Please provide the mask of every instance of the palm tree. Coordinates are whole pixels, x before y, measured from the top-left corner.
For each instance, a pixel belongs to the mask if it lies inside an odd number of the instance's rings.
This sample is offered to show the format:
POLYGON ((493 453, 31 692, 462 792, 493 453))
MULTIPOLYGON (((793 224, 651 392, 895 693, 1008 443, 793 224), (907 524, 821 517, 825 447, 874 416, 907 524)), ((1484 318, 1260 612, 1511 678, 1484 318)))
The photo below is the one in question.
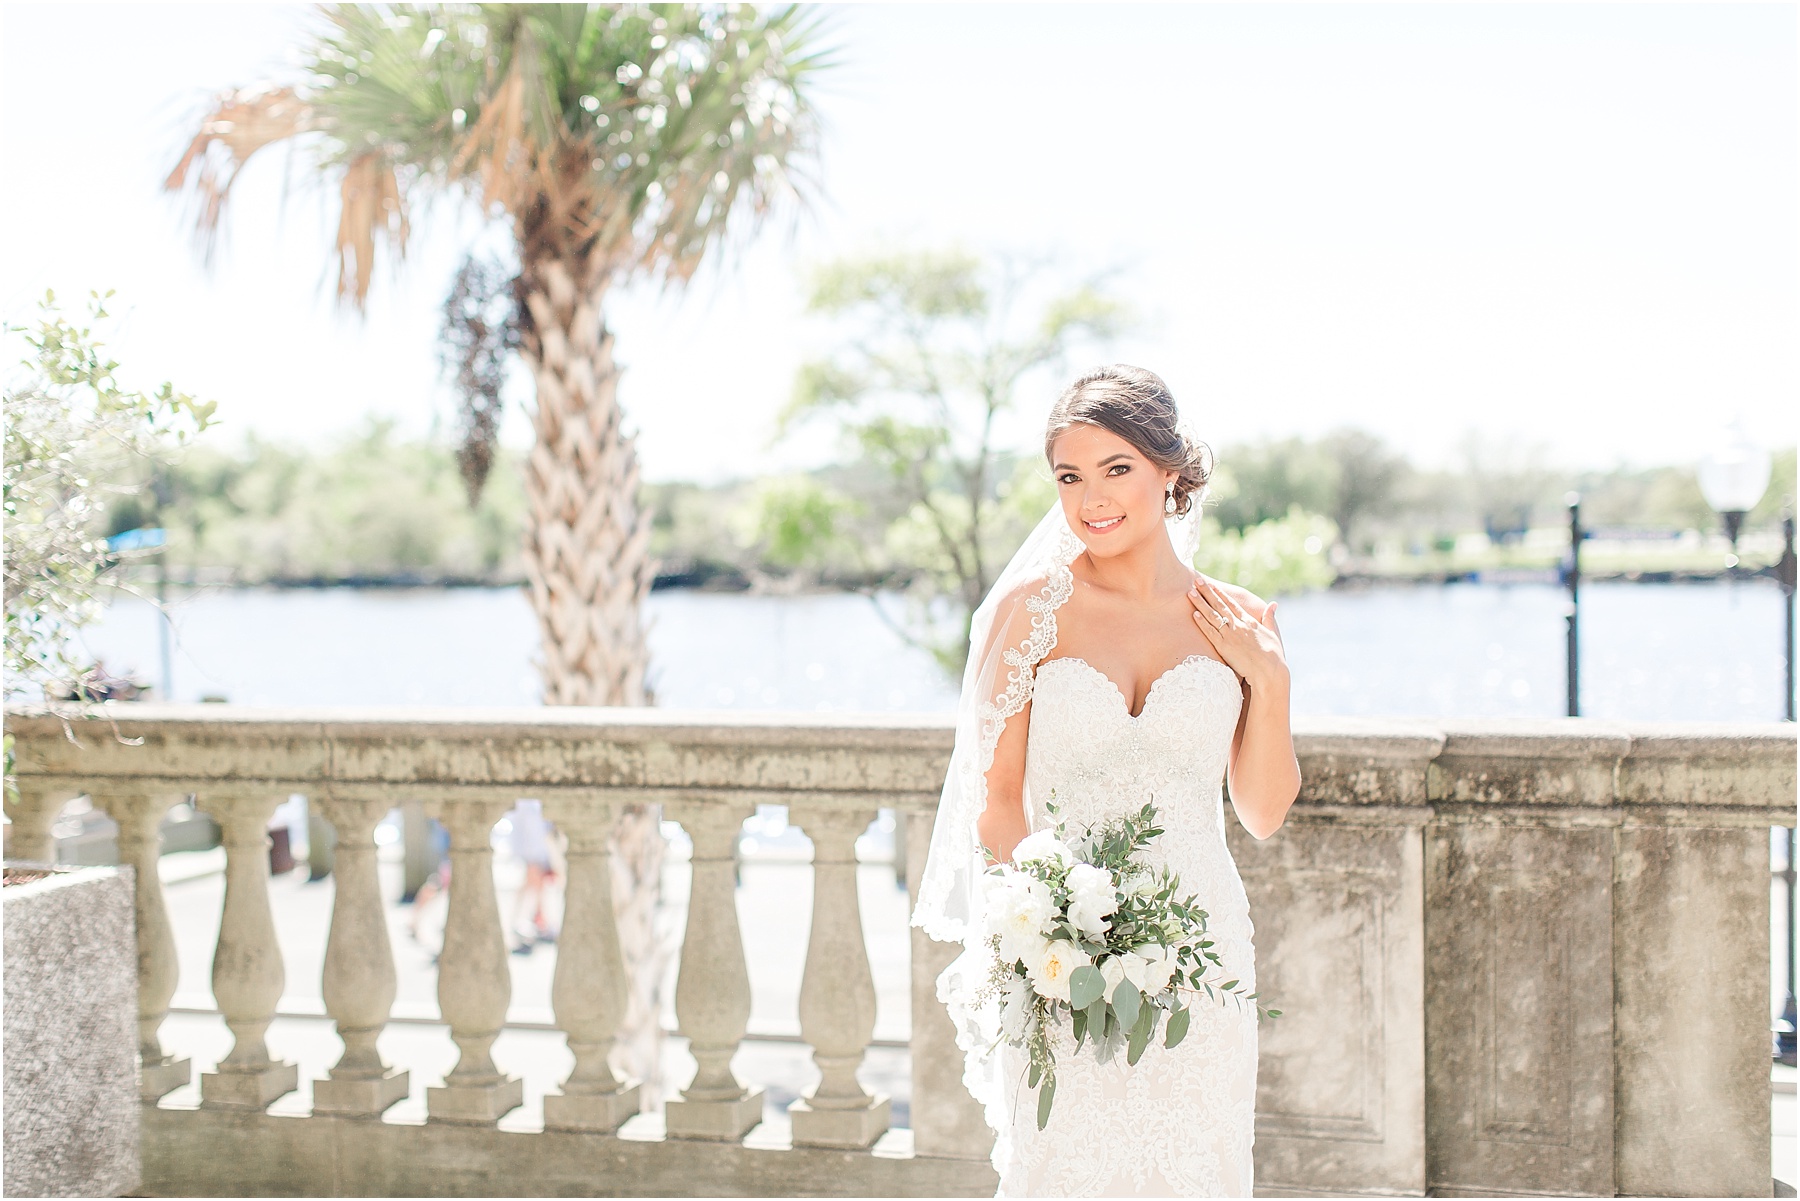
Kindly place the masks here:
MULTIPOLYGON (((370 289, 377 242, 404 253, 411 198, 436 191, 473 195, 488 213, 510 220, 520 269, 514 288, 520 350, 536 381, 535 444, 524 472, 528 511, 524 561, 541 632, 543 695, 547 704, 651 704, 641 610, 651 582, 650 513, 639 505, 634 440, 622 433, 612 341, 602 316, 607 287, 634 274, 684 283, 710 250, 760 224, 782 197, 794 195, 817 146, 808 82, 826 63, 812 48, 819 27, 796 8, 483 4, 403 6, 330 5, 302 50, 304 84, 226 92, 202 122, 164 187, 191 195, 202 251, 209 258, 233 183, 247 159, 274 142, 304 143, 340 191, 337 296, 361 311, 370 289)), ((621 938, 633 963, 635 1026, 653 1028, 657 963, 651 918, 662 845, 654 810, 623 822, 620 832, 621 938)), ((638 1039, 633 1070, 651 1080, 653 1045, 638 1039)))

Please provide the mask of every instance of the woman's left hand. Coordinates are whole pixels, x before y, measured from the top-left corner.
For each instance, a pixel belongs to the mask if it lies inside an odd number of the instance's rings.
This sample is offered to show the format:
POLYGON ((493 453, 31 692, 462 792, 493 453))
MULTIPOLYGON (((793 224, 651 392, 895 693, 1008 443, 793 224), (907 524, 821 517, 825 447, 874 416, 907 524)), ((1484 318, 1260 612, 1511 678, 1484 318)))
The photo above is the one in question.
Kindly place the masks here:
POLYGON ((1194 608, 1194 619, 1219 657, 1252 687, 1285 686, 1288 680, 1288 669, 1280 636, 1273 623, 1276 602, 1269 602, 1260 614, 1250 612, 1204 574, 1196 573, 1196 580, 1187 595, 1194 608))

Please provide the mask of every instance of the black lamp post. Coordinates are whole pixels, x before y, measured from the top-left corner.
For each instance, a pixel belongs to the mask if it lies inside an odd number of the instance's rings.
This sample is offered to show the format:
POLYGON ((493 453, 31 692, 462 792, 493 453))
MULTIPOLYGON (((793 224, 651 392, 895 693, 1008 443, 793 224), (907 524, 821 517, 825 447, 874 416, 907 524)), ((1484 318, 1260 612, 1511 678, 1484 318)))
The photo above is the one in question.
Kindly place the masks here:
MULTIPOLYGON (((1786 865, 1783 873, 1787 902, 1787 989, 1783 1008, 1782 1025, 1777 1037, 1777 1058, 1791 1068, 1796 1062, 1796 1006, 1795 989, 1796 949, 1795 945, 1796 831, 1789 827, 1785 832, 1786 848, 1786 865)), ((1795 524, 1793 498, 1789 496, 1783 518, 1784 549, 1777 569, 1777 579, 1784 594, 1785 610, 1785 661, 1784 716, 1787 721, 1795 721, 1795 607, 1796 573, 1795 524)))
POLYGON ((1568 507, 1570 527, 1570 549, 1564 572, 1565 581, 1569 592, 1566 639, 1566 674, 1567 716, 1574 717, 1580 716, 1579 663, 1579 612, 1580 552, 1583 535, 1580 518, 1580 493, 1571 490, 1564 497, 1568 507))

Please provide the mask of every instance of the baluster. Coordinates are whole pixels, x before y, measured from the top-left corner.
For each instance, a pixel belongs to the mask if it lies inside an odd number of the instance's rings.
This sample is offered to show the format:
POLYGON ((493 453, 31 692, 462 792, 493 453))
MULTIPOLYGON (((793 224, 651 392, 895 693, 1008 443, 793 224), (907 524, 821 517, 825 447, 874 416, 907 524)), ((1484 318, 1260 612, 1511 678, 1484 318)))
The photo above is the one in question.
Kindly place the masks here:
POLYGON ((876 1000, 860 915, 854 843, 875 817, 875 810, 819 812, 808 814, 798 823, 814 843, 812 923, 799 1002, 802 1037, 811 1045, 822 1079, 809 1095, 790 1104, 794 1144, 846 1148, 865 1148, 873 1144, 890 1126, 890 1104, 887 1096, 867 1094, 856 1077, 874 1029, 876 1000))
POLYGON ((134 902, 137 954, 139 1051, 140 1059, 139 1088, 141 1100, 152 1102, 191 1081, 191 1060, 165 1055, 160 1043, 159 1031, 179 982, 179 961, 160 879, 161 821, 171 807, 185 799, 185 795, 127 790, 109 791, 95 800, 119 826, 117 841, 120 863, 132 866, 135 875, 134 902))
POLYGON ((556 1022, 565 1033, 576 1062, 560 1093, 544 1097, 544 1128, 593 1132, 612 1131, 640 1110, 640 1084, 618 1080, 608 1062, 608 1054, 627 1007, 627 987, 613 906, 608 842, 615 814, 613 804, 599 797, 572 797, 554 801, 551 815, 568 838, 564 915, 558 945, 552 997, 556 1022))
MULTIPOLYGON (((911 1020, 910 1055, 912 1088, 909 1121, 913 1131, 915 1155, 988 1160, 994 1139, 979 1103, 970 1095, 962 1080, 964 1057, 956 1042, 956 1029, 936 991, 937 978, 962 951, 960 944, 936 941, 919 928, 911 928, 911 1020)), ((905 813, 903 835, 908 846, 907 869, 909 912, 917 903, 935 815, 933 808, 905 813)))
POLYGON ((19 776, 17 780, 18 798, 6 797, 5 808, 11 824, 6 836, 6 857, 10 859, 54 864, 56 857, 52 828, 61 810, 68 802, 81 794, 76 789, 46 785, 28 776, 19 776))
POLYGON ((199 802, 221 824, 227 854, 225 895, 212 972, 213 994, 235 1038, 232 1050, 216 1071, 202 1074, 202 1101, 206 1105, 260 1109, 297 1087, 297 1065, 270 1059, 265 1038, 283 991, 285 974, 268 898, 269 842, 267 823, 284 796, 228 795, 199 802))
POLYGON ((493 878, 491 829, 512 804, 508 801, 470 800, 437 806, 437 815, 451 833, 449 906, 439 967, 438 996, 440 1011, 459 1049, 459 1059, 443 1085, 427 1088, 428 1115, 432 1121, 491 1124, 522 1103, 522 1080, 502 1074, 491 1059, 491 1048, 505 1022, 510 996, 510 971, 493 878))
MULTIPOLYGON (((334 899, 322 979, 323 1000, 344 1045, 343 1055, 326 1078, 314 1081, 314 1113, 374 1117, 409 1094, 409 1074, 387 1066, 375 1045, 388 1020, 397 989, 397 978, 380 891, 373 831, 390 806, 386 800, 313 797, 310 804, 335 828, 334 899)), ((314 822, 308 837, 316 843, 326 836, 323 822, 314 822)))
POLYGON ((754 808, 691 802, 671 806, 672 815, 683 824, 693 841, 692 881, 675 998, 680 1031, 688 1040, 698 1068, 691 1085, 665 1107, 666 1133, 671 1137, 739 1140, 762 1120, 763 1090, 743 1087, 731 1070, 731 1061, 747 1029, 751 996, 735 900, 735 845, 742 824, 754 808))

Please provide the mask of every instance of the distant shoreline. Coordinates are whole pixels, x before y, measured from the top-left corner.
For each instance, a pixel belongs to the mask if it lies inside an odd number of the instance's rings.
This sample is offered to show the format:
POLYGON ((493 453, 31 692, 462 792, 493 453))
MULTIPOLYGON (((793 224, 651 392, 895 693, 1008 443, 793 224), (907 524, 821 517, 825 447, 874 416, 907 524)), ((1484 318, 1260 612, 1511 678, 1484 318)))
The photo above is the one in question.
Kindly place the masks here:
MULTIPOLYGON (((185 589, 248 589, 319 590, 339 588, 378 590, 490 588, 526 588, 525 578, 438 576, 418 572, 336 577, 292 577, 245 581, 221 575, 170 576, 168 585, 185 589)), ((1561 585, 1562 579, 1556 568, 1501 567, 1485 569, 1428 571, 1416 573, 1342 573, 1326 589, 1335 591, 1468 584, 1495 586, 1526 584, 1561 585)), ((784 580, 753 580, 734 572, 698 573, 659 574, 652 582, 651 591, 681 590, 727 594, 782 595, 817 595, 857 591, 853 587, 825 582, 796 585, 784 580)), ((1755 568, 1703 570, 1582 571, 1582 583, 1678 584, 1776 581, 1776 567, 1766 564, 1755 568)), ((154 589, 154 578, 139 577, 130 581, 139 591, 154 589)))

